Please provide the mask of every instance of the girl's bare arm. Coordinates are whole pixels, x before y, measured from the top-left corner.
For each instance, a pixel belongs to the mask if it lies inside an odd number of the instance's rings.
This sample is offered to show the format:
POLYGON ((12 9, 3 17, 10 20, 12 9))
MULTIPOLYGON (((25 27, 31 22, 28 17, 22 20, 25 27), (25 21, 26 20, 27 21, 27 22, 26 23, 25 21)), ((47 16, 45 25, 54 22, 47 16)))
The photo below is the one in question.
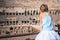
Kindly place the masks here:
POLYGON ((42 14, 40 14, 40 31, 42 31, 42 14))

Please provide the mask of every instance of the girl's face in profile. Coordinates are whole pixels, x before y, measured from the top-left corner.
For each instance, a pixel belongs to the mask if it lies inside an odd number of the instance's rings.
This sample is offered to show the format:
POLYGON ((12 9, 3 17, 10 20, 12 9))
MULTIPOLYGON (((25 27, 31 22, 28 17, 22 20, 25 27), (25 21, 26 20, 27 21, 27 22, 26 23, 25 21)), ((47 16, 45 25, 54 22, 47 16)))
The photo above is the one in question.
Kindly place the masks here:
POLYGON ((45 7, 44 6, 40 6, 42 7, 40 8, 41 12, 45 12, 45 7))

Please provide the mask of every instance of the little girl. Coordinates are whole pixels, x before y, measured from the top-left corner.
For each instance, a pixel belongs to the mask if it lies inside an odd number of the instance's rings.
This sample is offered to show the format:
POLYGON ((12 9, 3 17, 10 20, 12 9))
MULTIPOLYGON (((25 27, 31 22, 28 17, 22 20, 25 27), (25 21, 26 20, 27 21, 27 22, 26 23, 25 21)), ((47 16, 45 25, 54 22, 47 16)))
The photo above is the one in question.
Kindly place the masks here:
POLYGON ((46 4, 42 4, 40 8, 41 11, 40 16, 40 30, 41 32, 36 36, 35 40, 60 40, 60 35, 59 37, 58 32, 57 34, 54 30, 52 19, 49 14, 48 11, 48 6, 46 4))

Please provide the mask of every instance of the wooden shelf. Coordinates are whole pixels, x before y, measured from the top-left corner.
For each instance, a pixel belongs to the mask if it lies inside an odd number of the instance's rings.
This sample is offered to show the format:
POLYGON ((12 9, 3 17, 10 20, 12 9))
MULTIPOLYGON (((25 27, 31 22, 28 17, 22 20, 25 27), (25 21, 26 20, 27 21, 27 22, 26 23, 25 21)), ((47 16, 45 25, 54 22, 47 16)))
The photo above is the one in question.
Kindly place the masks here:
POLYGON ((38 34, 39 32, 35 33, 30 33, 24 34, 20 34, 8 35, 0 35, 0 40, 2 38, 6 38, 17 37, 25 36, 32 35, 38 34))

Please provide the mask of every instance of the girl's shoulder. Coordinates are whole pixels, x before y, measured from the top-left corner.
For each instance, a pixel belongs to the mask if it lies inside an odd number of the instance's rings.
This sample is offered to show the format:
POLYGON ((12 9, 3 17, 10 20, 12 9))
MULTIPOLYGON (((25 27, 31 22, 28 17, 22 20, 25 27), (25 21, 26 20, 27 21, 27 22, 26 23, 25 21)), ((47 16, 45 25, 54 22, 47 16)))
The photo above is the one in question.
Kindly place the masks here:
POLYGON ((45 13, 41 13, 40 16, 41 17, 43 18, 47 16, 46 15, 45 13))
POLYGON ((44 13, 40 13, 40 16, 46 15, 44 13))
POLYGON ((40 18, 43 18, 43 15, 45 14, 41 13, 40 14, 40 18))

